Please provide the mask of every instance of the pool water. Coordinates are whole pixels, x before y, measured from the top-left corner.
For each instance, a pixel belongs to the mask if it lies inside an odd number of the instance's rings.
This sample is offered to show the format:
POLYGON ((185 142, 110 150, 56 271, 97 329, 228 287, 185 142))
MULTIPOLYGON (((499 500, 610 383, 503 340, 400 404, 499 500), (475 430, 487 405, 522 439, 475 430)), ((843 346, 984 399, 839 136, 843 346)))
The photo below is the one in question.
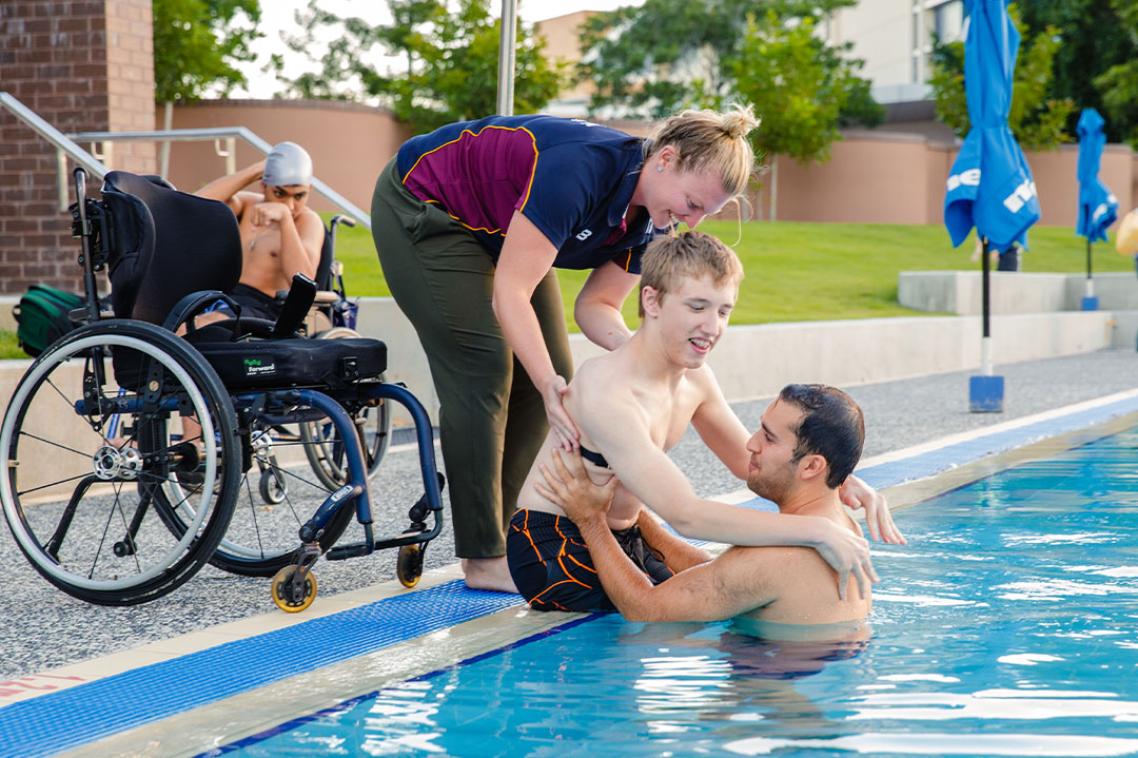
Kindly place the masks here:
POLYGON ((1028 755, 1107 756, 1138 754, 1138 429, 1061 454, 1055 459, 1022 465, 897 514, 910 545, 875 549, 874 559, 883 582, 876 587, 871 639, 838 643, 774 643, 747 636, 737 624, 639 624, 599 615, 569 622, 554 631, 339 705, 220 750, 258 756, 392 754, 576 756, 605 755, 1028 755))

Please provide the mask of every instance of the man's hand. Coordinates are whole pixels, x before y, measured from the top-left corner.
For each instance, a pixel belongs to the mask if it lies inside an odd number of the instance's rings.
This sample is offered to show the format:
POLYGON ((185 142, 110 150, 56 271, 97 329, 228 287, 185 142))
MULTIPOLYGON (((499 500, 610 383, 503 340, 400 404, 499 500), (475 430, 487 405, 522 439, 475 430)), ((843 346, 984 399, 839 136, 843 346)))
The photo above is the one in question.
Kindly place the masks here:
POLYGON ((552 452, 552 469, 544 464, 539 465, 545 482, 535 481, 535 488, 538 493, 563 509, 571 520, 579 524, 595 519, 603 520, 612 502, 618 481, 613 475, 604 486, 598 486, 589 478, 578 449, 568 454, 556 447, 552 452))
POLYGON ((268 202, 256 203, 252 210, 251 220, 253 225, 257 227, 266 227, 272 224, 279 224, 292 219, 291 215, 287 206, 282 203, 268 202))
POLYGON ((895 525, 885 497, 858 477, 850 474, 839 490, 839 495, 842 502, 852 509, 864 509, 866 522, 871 536, 875 541, 882 541, 889 544, 907 544, 906 539, 895 525))

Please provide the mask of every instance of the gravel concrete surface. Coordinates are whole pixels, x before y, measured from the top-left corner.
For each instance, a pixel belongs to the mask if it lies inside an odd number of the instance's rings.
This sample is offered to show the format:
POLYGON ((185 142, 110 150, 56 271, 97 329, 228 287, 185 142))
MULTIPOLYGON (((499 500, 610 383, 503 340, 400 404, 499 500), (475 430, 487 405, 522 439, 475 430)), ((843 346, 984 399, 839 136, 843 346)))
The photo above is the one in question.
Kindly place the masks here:
MULTIPOLYGON (((24 558, 9 533, 0 538, 0 560, 7 570, 7 591, 0 596, 0 676, 14 678, 272 610, 268 580, 231 576, 209 566, 169 596, 142 606, 113 608, 89 605, 64 594, 42 579, 24 558)), ((1109 350, 1096 353, 997 367, 1006 380, 1005 411, 1001 414, 969 414, 967 404, 968 371, 846 388, 862 406, 867 420, 867 457, 1125 390, 1138 386, 1138 354, 1130 350, 1109 350)), ((416 454, 412 450, 390 453, 371 484, 372 497, 380 502, 376 534, 393 534, 403 530, 406 510, 422 493, 416 454)), ((317 567, 322 597, 394 578, 395 552, 387 551, 341 562, 320 561, 317 567)), ((690 432, 671 454, 704 497, 742 487, 690 432)), ((443 532, 427 549, 427 569, 454 562, 449 518, 443 532)), ((748 428, 754 429, 770 398, 762 398, 733 406, 748 428)), ((353 525, 344 539, 359 540, 359 527, 353 525)))

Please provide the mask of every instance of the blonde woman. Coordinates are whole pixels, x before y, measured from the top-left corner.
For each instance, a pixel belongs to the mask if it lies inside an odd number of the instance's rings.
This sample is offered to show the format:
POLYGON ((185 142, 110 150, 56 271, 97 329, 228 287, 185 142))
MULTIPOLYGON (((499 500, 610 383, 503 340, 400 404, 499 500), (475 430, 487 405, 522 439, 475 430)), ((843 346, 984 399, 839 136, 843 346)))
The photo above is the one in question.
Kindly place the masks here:
POLYGON ((505 558, 505 532, 531 464, 550 429, 563 449, 576 449, 579 432, 561 402, 573 369, 555 268, 592 270, 575 303, 575 319, 588 340, 611 351, 630 337, 619 308, 637 283, 642 252, 656 232, 681 221, 691 228, 745 190, 755 161, 747 136, 758 124, 750 109, 737 108, 725 114, 693 110, 670 118, 647 140, 587 121, 539 115, 488 118, 451 124, 408 140, 378 178, 372 205, 373 234, 385 276, 395 300, 414 325, 427 355, 440 403, 440 437, 454 519, 456 549, 469 587, 515 592, 505 558))

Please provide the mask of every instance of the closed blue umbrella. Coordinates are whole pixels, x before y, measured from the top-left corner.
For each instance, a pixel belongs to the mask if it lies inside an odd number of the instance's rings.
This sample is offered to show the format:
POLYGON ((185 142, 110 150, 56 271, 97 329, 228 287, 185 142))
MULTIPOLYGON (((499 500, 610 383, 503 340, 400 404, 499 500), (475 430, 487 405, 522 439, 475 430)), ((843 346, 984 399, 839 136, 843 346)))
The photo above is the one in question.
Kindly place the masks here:
MULTIPOLYGON (((1021 38, 1007 14, 1005 0, 965 0, 965 88, 971 128, 950 171, 944 207, 944 220, 954 246, 961 244, 974 226, 983 243, 982 266, 983 277, 982 370, 985 377, 992 378, 990 336, 989 248, 1005 250, 1014 242, 1026 245, 1026 231, 1040 218, 1040 207, 1031 171, 1021 150, 1007 123, 1012 95, 1015 64, 1021 38)), ((1002 410, 1002 376, 998 384, 998 402, 977 402, 977 388, 995 388, 996 382, 974 381, 979 377, 972 377, 972 410, 1002 410)))
POLYGON ((1097 310, 1097 300, 1094 296, 1092 273, 1092 242, 1107 239, 1106 231, 1117 219, 1118 201, 1098 177, 1102 154, 1105 143, 1104 120, 1094 108, 1085 108, 1081 115, 1077 127, 1079 142, 1077 173, 1079 185, 1079 208, 1076 233, 1086 238, 1087 271, 1086 288, 1082 306, 1084 310, 1097 310))

